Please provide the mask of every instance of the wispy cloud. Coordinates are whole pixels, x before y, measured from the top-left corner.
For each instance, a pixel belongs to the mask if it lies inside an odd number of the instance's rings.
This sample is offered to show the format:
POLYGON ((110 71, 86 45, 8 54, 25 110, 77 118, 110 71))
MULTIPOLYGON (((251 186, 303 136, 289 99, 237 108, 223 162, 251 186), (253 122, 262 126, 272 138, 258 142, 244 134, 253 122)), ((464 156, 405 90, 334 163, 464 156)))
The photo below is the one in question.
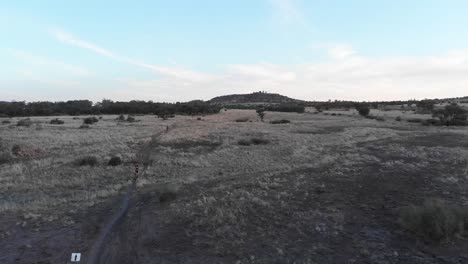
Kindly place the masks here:
POLYGON ((296 2, 293 0, 268 0, 274 8, 277 13, 279 16, 282 22, 286 23, 290 23, 304 20, 304 16, 303 14, 298 7, 296 2))
POLYGON ((86 49, 98 54, 112 59, 121 62, 140 67, 148 69, 154 72, 163 76, 180 79, 185 81, 196 82, 201 82, 211 80, 213 76, 201 72, 193 71, 179 67, 165 67, 157 65, 151 64, 122 56, 113 52, 108 49, 99 46, 89 41, 83 40, 77 37, 70 33, 65 32, 61 30, 51 30, 53 36, 58 40, 64 43, 79 47, 80 48, 86 49))
POLYGON ((76 46, 82 48, 87 49, 107 57, 118 59, 118 56, 117 56, 112 52, 108 50, 90 42, 77 38, 71 34, 63 31, 61 30, 53 29, 55 30, 51 30, 51 34, 57 39, 62 42, 76 46))

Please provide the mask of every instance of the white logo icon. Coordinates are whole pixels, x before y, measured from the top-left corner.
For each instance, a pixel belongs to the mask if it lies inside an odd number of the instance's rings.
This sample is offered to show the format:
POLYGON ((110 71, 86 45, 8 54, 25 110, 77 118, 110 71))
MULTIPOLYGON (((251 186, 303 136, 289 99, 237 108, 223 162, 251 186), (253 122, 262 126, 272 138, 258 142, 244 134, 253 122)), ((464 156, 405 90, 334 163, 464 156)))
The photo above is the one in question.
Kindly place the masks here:
POLYGON ((81 257, 81 253, 72 253, 71 257, 71 261, 74 262, 79 262, 81 257))

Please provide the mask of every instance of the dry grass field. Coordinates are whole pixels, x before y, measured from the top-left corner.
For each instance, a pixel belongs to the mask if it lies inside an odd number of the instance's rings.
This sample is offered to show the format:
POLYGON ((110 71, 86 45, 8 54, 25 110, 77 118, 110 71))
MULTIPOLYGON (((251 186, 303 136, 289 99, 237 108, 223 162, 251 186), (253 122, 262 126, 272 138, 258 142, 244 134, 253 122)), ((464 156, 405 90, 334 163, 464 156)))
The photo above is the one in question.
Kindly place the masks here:
POLYGON ((72 252, 82 252, 84 264, 89 249, 106 220, 119 206, 119 201, 134 173, 134 161, 139 159, 138 152, 143 146, 150 146, 144 173, 139 179, 129 212, 106 246, 105 259, 107 263, 468 263, 468 243, 463 238, 463 230, 454 238, 433 242, 404 228, 399 222, 401 208, 410 205, 421 205, 427 198, 436 198, 461 207, 468 205, 468 129, 464 127, 433 127, 405 121, 412 118, 430 118, 426 116, 396 111, 381 112, 373 110, 372 115, 383 117, 384 121, 362 118, 354 111, 327 111, 317 114, 312 111, 301 114, 293 113, 266 112, 265 122, 259 122, 254 110, 227 110, 215 115, 190 117, 182 116, 164 120, 151 116, 136 116, 137 122, 118 122, 115 116, 105 116, 87 129, 80 129, 83 117, 57 117, 65 123, 60 125, 48 124, 53 117, 34 117, 30 127, 15 126, 19 118, 8 119, 12 123, 0 125, 0 255, 0 263, 66 263, 72 252), (81 158, 95 155, 98 163, 93 166, 78 164, 81 158), (121 156, 123 163, 118 166, 107 166, 112 156, 121 156), (289 124, 270 124, 271 120, 289 119, 289 124), (249 119, 245 122, 235 122, 239 119, 249 119), (395 121, 398 115, 403 121, 395 121))

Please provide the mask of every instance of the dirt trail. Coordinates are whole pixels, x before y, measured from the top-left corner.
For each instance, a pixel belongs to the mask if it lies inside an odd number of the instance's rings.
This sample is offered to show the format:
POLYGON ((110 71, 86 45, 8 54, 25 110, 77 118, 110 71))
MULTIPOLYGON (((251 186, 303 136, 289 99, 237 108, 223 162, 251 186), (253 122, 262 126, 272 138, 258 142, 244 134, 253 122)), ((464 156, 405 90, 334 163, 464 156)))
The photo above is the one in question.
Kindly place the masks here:
POLYGON ((90 264, 96 264, 105 263, 108 254, 104 254, 106 250, 106 246, 110 245, 112 235, 119 232, 122 223, 131 205, 131 199, 135 191, 138 178, 143 177, 146 171, 148 164, 150 164, 150 158, 151 150, 157 143, 159 137, 169 131, 169 126, 166 129, 155 134, 149 143, 143 145, 136 154, 135 161, 136 170, 129 186, 121 201, 120 208, 110 219, 108 223, 103 227, 98 237, 89 251, 89 257, 87 263, 90 264))

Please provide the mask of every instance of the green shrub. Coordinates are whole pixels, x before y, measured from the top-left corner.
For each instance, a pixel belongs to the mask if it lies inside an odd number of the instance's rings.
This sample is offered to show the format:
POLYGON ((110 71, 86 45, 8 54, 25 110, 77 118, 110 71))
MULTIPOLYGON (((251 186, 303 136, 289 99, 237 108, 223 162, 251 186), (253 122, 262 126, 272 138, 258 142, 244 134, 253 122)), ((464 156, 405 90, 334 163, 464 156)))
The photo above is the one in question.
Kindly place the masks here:
POLYGON ((64 124, 64 121, 57 118, 56 119, 52 119, 50 122, 50 124, 58 124, 56 125, 64 124))
POLYGON ((290 120, 282 119, 280 120, 274 120, 270 121, 270 124, 285 124, 290 123, 290 120))
POLYGON ((249 118, 245 118, 247 117, 243 118, 239 118, 234 121, 236 122, 248 122, 249 120, 249 118))
POLYGON ((116 119, 119 121, 125 121, 125 116, 123 114, 119 115, 120 116, 116 119))
POLYGON ((109 166, 117 166, 122 164, 122 160, 121 157, 117 156, 115 156, 111 158, 108 163, 109 166))
POLYGON ((87 156, 76 159, 76 162, 78 166, 94 166, 98 165, 98 161, 97 157, 93 156, 87 156))
POLYGON ((262 144, 262 145, 264 144, 268 144, 270 141, 266 139, 260 138, 252 138, 251 141, 253 144, 258 145, 262 144))
POLYGON ((84 119, 83 122, 85 124, 90 125, 95 123, 99 121, 96 117, 88 117, 84 119))
POLYGON ((134 117, 130 116, 128 116, 126 121, 129 122, 136 122, 136 119, 134 117))
POLYGON ((379 116, 379 117, 374 118, 378 121, 385 121, 385 118, 379 116))
POLYGON ((13 146, 11 150, 11 153, 16 156, 19 156, 21 153, 22 149, 20 145, 16 144, 14 145, 13 146))
POLYGON ((4 120, 3 119, 2 124, 9 124, 12 122, 9 120, 4 120))
POLYGON ((21 126, 30 127, 32 125, 32 121, 28 118, 24 119, 22 119, 17 122, 17 126, 21 126))
POLYGON ((365 117, 369 115, 370 114, 370 110, 369 106, 361 104, 360 104, 356 106, 356 109, 360 115, 365 117))
POLYGON ((438 241, 443 240, 447 240, 456 236, 463 235, 468 225, 468 209, 463 207, 446 204, 443 200, 432 199, 430 200, 426 200, 421 206, 411 205, 402 209, 400 215, 400 224, 406 229, 417 235, 424 237, 424 238, 438 241))
POLYGON ((456 104, 450 104, 452 105, 447 105, 442 109, 438 109, 433 111, 433 117, 438 118, 443 125, 450 126, 463 126, 468 125, 468 118, 467 111, 465 110, 461 107, 456 104))
POLYGON ((238 144, 244 146, 249 146, 253 144, 254 145, 261 145, 268 144, 270 141, 268 139, 260 138, 252 138, 250 139, 242 139, 238 141, 238 144))
POLYGON ((242 139, 238 141, 238 144, 244 146, 248 146, 252 144, 250 140, 244 139, 242 139))
POLYGON ((402 118, 399 116, 395 118, 395 121, 400 121, 398 122, 402 121, 402 118))
POLYGON ((408 121, 406 122, 415 123, 420 123, 424 120, 420 118, 411 118, 406 120, 408 121))
POLYGON ((256 112, 259 117, 262 123, 264 121, 265 113, 265 109, 262 107, 261 107, 257 109, 256 112))
POLYGON ((83 124, 78 128, 83 129, 88 129, 91 127, 87 124, 83 124))

